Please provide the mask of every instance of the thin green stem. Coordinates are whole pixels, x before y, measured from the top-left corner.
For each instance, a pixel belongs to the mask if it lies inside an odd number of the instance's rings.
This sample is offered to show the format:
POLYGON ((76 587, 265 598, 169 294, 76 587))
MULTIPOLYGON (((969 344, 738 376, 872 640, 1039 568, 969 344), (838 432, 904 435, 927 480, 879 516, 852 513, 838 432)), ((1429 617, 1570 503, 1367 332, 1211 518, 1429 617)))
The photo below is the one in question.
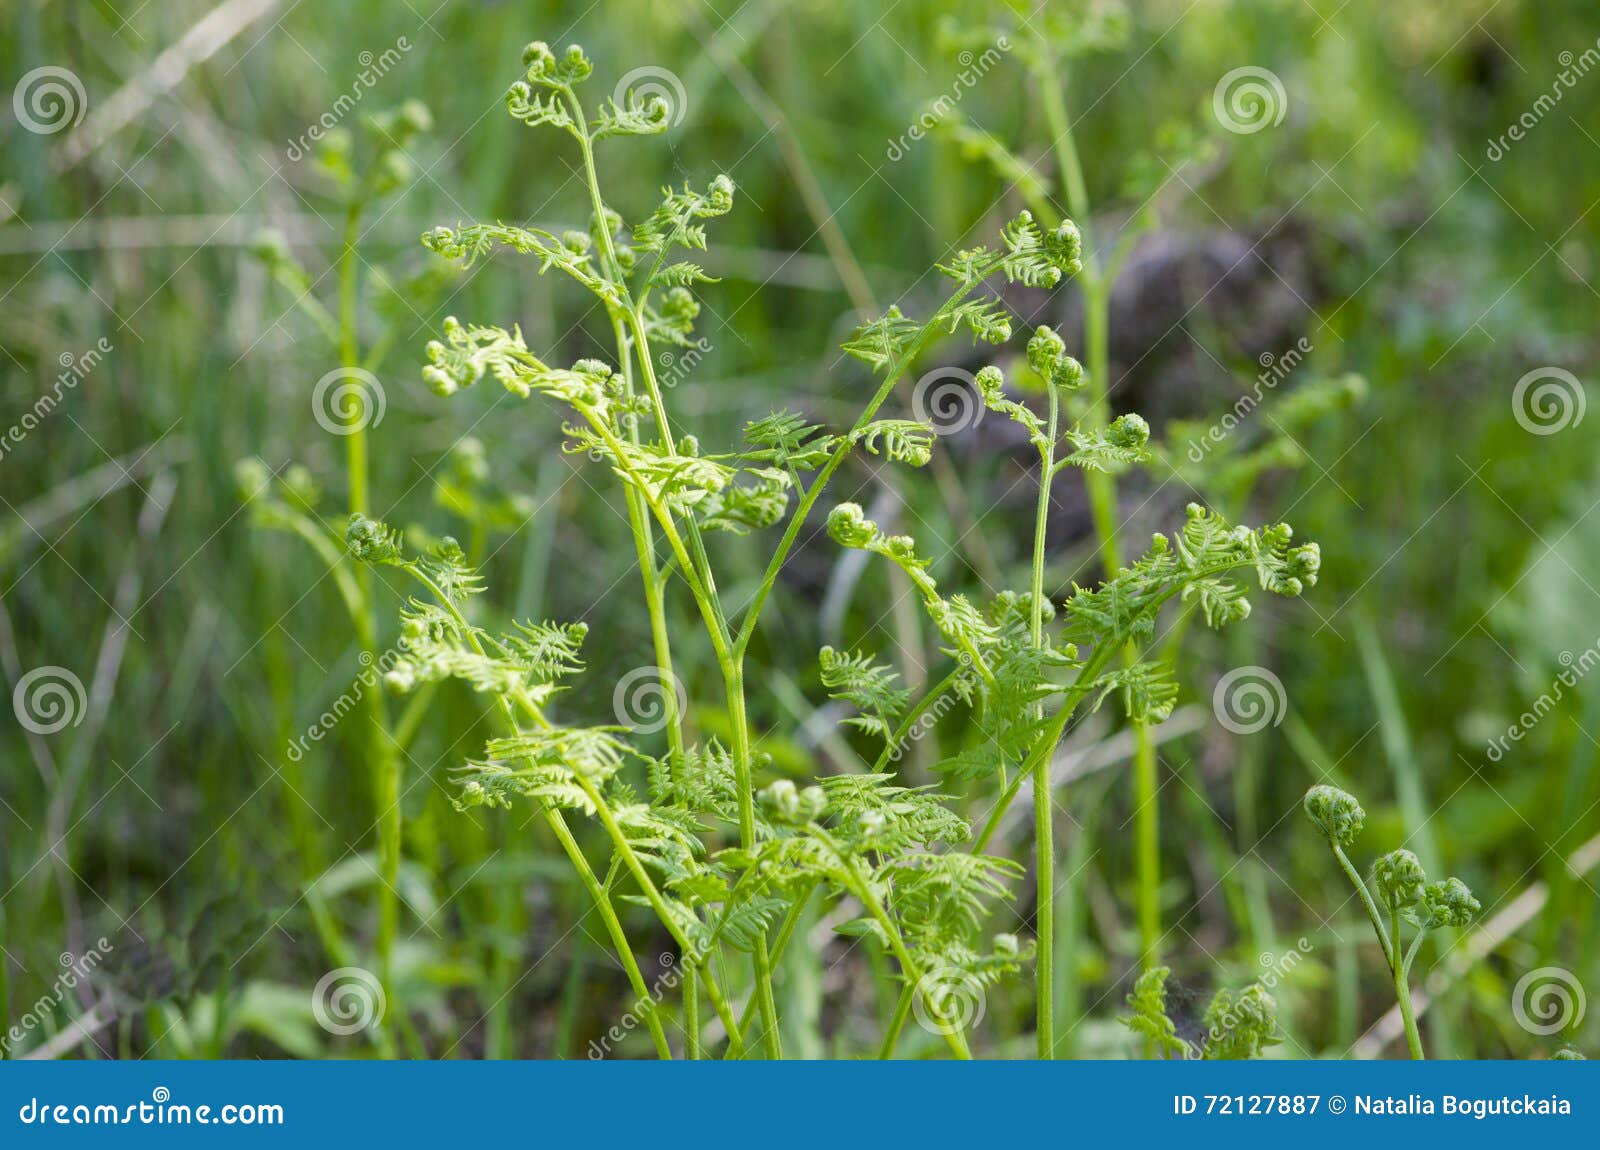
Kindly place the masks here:
MULTIPOLYGON (((375 944, 380 980, 395 1018, 406 1019, 402 996, 394 982, 393 959, 399 921, 398 885, 402 851, 401 763, 389 732, 387 707, 381 690, 363 691, 362 704, 368 719, 368 754, 371 767, 379 849, 378 926, 375 944)), ((340 358, 346 385, 365 389, 361 380, 357 304, 357 244, 364 201, 356 198, 347 208, 338 266, 340 358)), ((370 409, 367 403, 354 404, 344 432, 350 514, 365 514, 369 507, 369 465, 365 415, 370 409)), ((355 621, 361 647, 375 658, 378 653, 378 627, 371 592, 371 577, 364 567, 353 573, 360 604, 355 621)))
MULTIPOLYGON (((1416 1022, 1409 984, 1409 961, 1394 961, 1392 970, 1394 987, 1403 1023, 1410 1055, 1413 1060, 1424 1060, 1425 1056, 1416 1022)), ((1401 918, 1398 910, 1391 910, 1392 938, 1392 952, 1398 956, 1401 936, 1401 918)), ((1414 942, 1410 957, 1414 957, 1416 946, 1420 943, 1423 933, 1419 930, 1417 938, 1414 942)))
POLYGON ((1393 974, 1399 971, 1399 956, 1396 949, 1398 938, 1392 941, 1389 932, 1384 924, 1376 903, 1364 881, 1354 867, 1338 842, 1330 838, 1330 846, 1338 862, 1355 888, 1379 939, 1386 963, 1393 974))
POLYGON ((885 1033, 878 1056, 880 1060, 892 1060, 901 1033, 914 1005, 915 997, 915 987, 909 983, 903 989, 885 1033))
MULTIPOLYGON (((1054 1055, 1055 1024, 1054 1019, 1054 873, 1053 792, 1050 755, 1039 756, 1033 770, 1036 865, 1036 1038, 1039 1059, 1050 1060, 1054 1055)), ((1060 403, 1056 388, 1049 388, 1049 411, 1047 441, 1042 450, 1031 571, 1030 638, 1035 649, 1043 647, 1043 578, 1053 462, 1059 431, 1060 403)))
POLYGON ((601 916, 622 960, 627 977, 659 1057, 670 1060, 672 1056, 660 1019, 655 999, 646 983, 629 947, 612 903, 559 812, 553 808, 545 814, 547 821, 578 873, 580 878, 601 916))

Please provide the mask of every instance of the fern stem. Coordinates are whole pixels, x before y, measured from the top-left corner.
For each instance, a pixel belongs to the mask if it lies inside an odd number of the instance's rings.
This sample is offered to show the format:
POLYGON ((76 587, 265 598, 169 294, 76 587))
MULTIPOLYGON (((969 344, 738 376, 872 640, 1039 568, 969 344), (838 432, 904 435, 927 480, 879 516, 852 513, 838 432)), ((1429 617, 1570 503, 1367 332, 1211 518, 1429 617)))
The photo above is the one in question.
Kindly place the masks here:
MULTIPOLYGON (((1033 769, 1036 864, 1036 1039, 1039 1059, 1050 1060, 1054 1055, 1055 1024, 1054 1019, 1054 865, 1052 755, 1040 756, 1033 769)), ((1031 578, 1030 637, 1035 649, 1043 647, 1043 577, 1055 449, 1059 432, 1060 403, 1056 388, 1050 386, 1047 443, 1041 449, 1041 464, 1033 546, 1031 578)))
MULTIPOLYGON (((879 924, 901 968, 902 976, 913 993, 922 993, 927 1001, 931 1012, 937 1017, 938 1009, 930 991, 924 985, 924 975, 910 953, 898 928, 871 887, 867 877, 861 874, 858 861, 841 853, 835 844, 834 850, 845 865, 846 873, 850 876, 852 891, 879 924)), ((959 1060, 970 1060, 972 1056, 963 1032, 959 1029, 943 1030, 947 1044, 959 1060)))
MULTIPOLYGON (((1092 430, 1102 430, 1109 421, 1109 297, 1114 266, 1103 272, 1093 237, 1092 207, 1063 90, 1065 79, 1043 63, 1049 59, 1049 43, 1040 35, 1041 64, 1034 73, 1069 209, 1082 237, 1082 272, 1079 279, 1084 301, 1084 325, 1090 402, 1087 420, 1092 430)), ((1160 906, 1159 796, 1155 747, 1147 723, 1131 721, 1134 744, 1135 832, 1142 969, 1149 969, 1159 962, 1160 906)), ((1108 577, 1122 568, 1115 477, 1107 472, 1088 472, 1085 483, 1104 568, 1108 577)), ((1126 667, 1138 660, 1132 646, 1123 654, 1126 667)))
POLYGON ((1413 1060, 1424 1060, 1425 1056, 1417 1026, 1409 983, 1410 963, 1426 932, 1419 930, 1410 952, 1403 961, 1398 960, 1401 934, 1401 918, 1398 910, 1392 910, 1391 914, 1392 932, 1392 951, 1397 959, 1393 964, 1393 982, 1399 1008, 1404 1026, 1409 1053, 1413 1060))
POLYGON ((552 807, 546 814, 546 819, 572 864, 600 914, 617 952, 659 1057, 670 1060, 672 1056, 659 1016, 658 1006, 640 971, 612 903, 587 861, 560 812, 552 807))
POLYGON ((898 1041, 913 1007, 915 998, 915 987, 909 984, 903 988, 885 1033, 879 1053, 879 1060, 889 1060, 893 1058, 898 1041))
POLYGON ((1366 911, 1381 945, 1385 960, 1392 974, 1398 971, 1400 963, 1396 948, 1397 940, 1392 940, 1379 912, 1377 905, 1365 883, 1337 841, 1330 839, 1330 845, 1338 862, 1352 883, 1366 911))
MULTIPOLYGON (((394 1017, 405 1020, 405 1008, 393 973, 393 956, 399 918, 398 884, 402 849, 401 766, 389 733, 386 702, 380 690, 365 690, 361 700, 368 719, 367 750, 371 772, 379 857, 379 881, 376 891, 378 925, 374 948, 379 969, 378 977, 394 1017)), ((357 306, 357 247, 363 203, 358 197, 347 208, 338 265, 339 353, 347 384, 361 388, 357 306)), ((344 433, 350 514, 366 513, 369 505, 369 464, 365 420, 366 404, 356 404, 344 433)), ((363 566, 354 575, 360 606, 354 621, 362 648, 374 657, 378 654, 377 621, 371 594, 371 575, 363 566)))
POLYGON ((851 451, 853 435, 867 425, 890 396, 899 380, 932 341, 945 317, 967 297, 979 282, 997 269, 1000 261, 996 259, 971 281, 963 283, 934 314, 907 348, 903 356, 889 364, 883 381, 848 433, 841 440, 802 496, 770 560, 755 594, 746 608, 734 644, 735 652, 741 659, 750 642, 764 606, 812 510, 832 477, 851 451))
MULTIPOLYGON (((652 1016, 655 1011, 631 950, 606 890, 598 882, 557 809, 546 813, 553 830, 599 909, 623 966, 631 970, 630 983, 638 976, 636 991, 652 1016)), ((583 775, 575 776, 596 809, 616 849, 640 883, 651 906, 686 956, 692 951, 614 819, 603 797, 583 775)), ((464 635, 477 654, 484 654, 484 647, 460 611, 427 574, 411 563, 404 569, 424 585, 461 628, 464 635)), ((732 1032, 731 1012, 707 968, 695 964, 708 996, 730 1029, 730 1042, 743 1045, 738 1034, 732 1032)), ((515 692, 516 701, 539 725, 549 727, 549 720, 521 689, 515 692)), ((503 694, 496 697, 507 726, 513 734, 518 730, 513 707, 503 694)))

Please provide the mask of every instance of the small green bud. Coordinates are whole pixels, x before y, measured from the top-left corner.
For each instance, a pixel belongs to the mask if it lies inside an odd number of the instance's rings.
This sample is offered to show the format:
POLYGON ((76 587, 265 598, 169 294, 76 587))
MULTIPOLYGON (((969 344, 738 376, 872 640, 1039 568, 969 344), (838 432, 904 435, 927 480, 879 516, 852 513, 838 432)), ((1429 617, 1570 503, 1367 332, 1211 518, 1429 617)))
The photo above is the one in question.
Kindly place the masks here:
POLYGON ((1550 1056, 1552 1060, 1586 1060, 1586 1056, 1574 1046, 1567 1045, 1560 1048, 1550 1056))
POLYGON ((543 41, 533 41, 526 45, 522 54, 522 62, 525 68, 528 81, 539 82, 554 74, 556 63, 554 55, 547 43, 543 41))
POLYGON ((384 153, 379 160, 373 182, 374 193, 380 196, 388 194, 408 186, 415 179, 416 171, 415 165, 403 152, 392 150, 384 153))
POLYGON ((1081 269, 1081 235, 1076 225, 1070 220, 1066 220, 1051 232, 1047 233, 1045 246, 1052 260, 1065 276, 1076 275, 1081 269))
POLYGON ((994 936, 993 943, 994 952, 998 955, 1010 958, 1017 957, 1021 952, 1021 945, 1017 936, 1010 933, 999 933, 994 936))
POLYGON ((1063 355, 1057 364, 1054 372, 1049 378, 1051 385, 1065 391, 1073 391, 1083 386, 1087 374, 1082 364, 1070 355, 1063 355))
POLYGON ((866 547, 876 539, 879 533, 875 524, 866 518, 860 506, 852 501, 837 506, 830 512, 827 522, 829 536, 842 546, 856 548, 866 547))
POLYGON ((1119 448, 1131 450, 1143 449, 1148 442, 1150 431, 1148 424, 1141 416, 1133 413, 1121 415, 1111 423, 1107 430, 1107 437, 1110 443, 1119 448))
POLYGON ((269 268, 274 268, 293 259, 288 241, 282 230, 268 227, 258 230, 251 238, 248 249, 251 255, 269 268))
POLYGON ((1423 910, 1420 923, 1426 928, 1466 926, 1476 919, 1482 909, 1481 904, 1462 880, 1451 876, 1445 880, 1429 883, 1421 895, 1423 910))
POLYGON ((795 822, 800 813, 801 805, 798 790, 792 781, 785 779, 779 779, 758 793, 759 800, 764 808, 776 819, 783 822, 795 822))
POLYGON ((398 109, 398 122, 413 135, 431 131, 433 124, 431 113, 427 106, 418 99, 406 99, 398 109))
POLYGON ((352 555, 360 561, 374 564, 391 563, 397 561, 401 555, 398 537, 394 532, 381 522, 358 513, 351 516, 346 534, 346 543, 352 555))
POLYGON ((1027 346, 1027 357, 1030 364, 1036 372, 1047 380, 1052 379, 1062 356, 1066 353, 1065 342, 1051 327, 1042 325, 1036 329, 1027 346))
POLYGON ((1422 897, 1424 887, 1427 883, 1425 872, 1416 855, 1409 850, 1399 849, 1378 858, 1374 865, 1374 873, 1380 902, 1391 910, 1401 910, 1413 905, 1422 897))
POLYGON ((1004 399, 1004 378, 1000 369, 992 365, 987 365, 978 371, 973 380, 985 404, 1004 399))
POLYGON ((320 500, 320 488, 313 474, 304 465, 296 463, 289 466, 284 473, 282 480, 285 491, 295 501, 308 508, 314 508, 320 500))
POLYGON ((1364 823, 1365 813, 1355 797, 1333 786, 1319 785, 1311 788, 1304 797, 1303 806, 1309 818, 1332 841, 1342 846, 1349 845, 1359 833, 1364 823))
POLYGON ((269 491, 271 480, 271 471, 264 461, 256 457, 249 457, 237 461, 234 467, 234 475, 236 486, 241 502, 248 502, 269 491))
POLYGON ((415 685, 416 678, 414 669, 410 663, 402 661, 395 664, 383 677, 384 685, 392 692, 402 695, 409 693, 415 685))
POLYGON ((827 802, 826 793, 821 786, 809 786, 800 791, 799 798, 799 808, 801 816, 808 821, 814 821, 821 818, 827 809, 827 802))

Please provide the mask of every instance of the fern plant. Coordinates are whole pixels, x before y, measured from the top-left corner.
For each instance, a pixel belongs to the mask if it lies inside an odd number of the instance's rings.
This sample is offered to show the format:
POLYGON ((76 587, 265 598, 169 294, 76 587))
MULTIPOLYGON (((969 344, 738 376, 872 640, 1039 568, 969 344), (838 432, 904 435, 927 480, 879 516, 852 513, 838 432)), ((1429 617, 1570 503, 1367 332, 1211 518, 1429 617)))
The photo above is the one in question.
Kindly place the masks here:
POLYGON ((971 1003, 990 985, 1034 963, 1039 1054, 1054 1054, 1052 766, 1057 745, 1074 721, 1113 695, 1141 723, 1165 717, 1178 694, 1170 666, 1141 657, 1168 603, 1217 627, 1247 617, 1246 577, 1271 594, 1296 595, 1317 580, 1317 545, 1294 543, 1288 526, 1243 529, 1193 504, 1177 533, 1155 536, 1142 556, 1056 601, 1044 588, 1045 513, 1055 477, 1071 466, 1099 475, 1147 456, 1149 429, 1139 416, 1072 420, 1063 413, 1089 376, 1049 327, 1031 333, 1027 365, 1046 384, 1044 414, 1013 398, 998 367, 976 377, 983 404, 1024 427, 1039 457, 1039 500, 1029 584, 976 600, 941 587, 913 537, 887 533, 853 502, 830 507, 826 531, 839 546, 871 553, 903 573, 941 639, 948 672, 917 695, 865 650, 820 652, 821 687, 851 708, 847 726, 882 747, 869 771, 798 780, 778 775, 756 747, 745 672, 751 645, 786 564, 838 471, 864 455, 919 468, 937 447, 931 424, 891 413, 900 381, 941 339, 959 333, 995 345, 1011 338, 1013 320, 985 287, 993 279, 1053 288, 1083 270, 1077 226, 1021 211, 990 244, 955 251, 939 265, 946 297, 920 319, 894 307, 858 328, 842 347, 877 378, 853 425, 833 432, 785 410, 747 424, 742 443, 710 451, 671 408, 655 371, 657 346, 692 344, 709 226, 735 206, 736 188, 726 176, 665 191, 658 206, 629 227, 607 197, 600 175, 600 144, 664 131, 669 111, 661 101, 585 104, 580 94, 593 69, 582 49, 534 43, 506 100, 513 118, 567 137, 577 151, 590 216, 587 229, 560 234, 501 222, 434 227, 423 239, 432 252, 467 264, 507 247, 572 280, 602 305, 613 342, 566 366, 530 348, 518 327, 448 321, 427 350, 424 381, 449 396, 486 378, 560 413, 568 450, 603 464, 624 492, 658 678, 673 685, 676 634, 668 596, 691 604, 720 672, 719 739, 694 740, 693 704, 663 690, 664 747, 618 725, 585 725, 562 714, 561 685, 582 670, 583 628, 546 621, 490 626, 477 608, 484 582, 451 539, 420 553, 384 522, 353 515, 346 540, 355 559, 404 572, 420 591, 400 609, 405 655, 386 678, 401 693, 453 678, 484 696, 501 730, 454 772, 461 808, 529 805, 549 824, 601 915, 662 1057, 671 1049, 614 905, 619 899, 647 906, 682 954, 684 1054, 704 1056, 702 999, 720 1022, 725 1055, 783 1055, 772 972, 814 899, 837 905, 845 932, 880 947, 896 964, 903 991, 879 1050, 887 1058, 913 1013, 959 1057, 970 1056, 971 1003), (997 910, 1014 902, 1025 868, 986 850, 1025 782, 1035 790, 1034 941, 994 929, 997 910), (944 786, 906 786, 894 769, 907 738, 958 709, 969 718, 967 745, 938 766, 944 786), (714 531, 740 536, 781 529, 758 582, 742 604, 722 591, 705 537, 714 531), (570 829, 572 817, 596 822, 613 854, 608 878, 600 882, 570 829), (734 1012, 728 953, 748 954, 751 983, 747 1008, 734 1012), (976 828, 956 808, 975 799, 988 814, 976 828))
POLYGON ((1370 920, 1391 977, 1412 1058, 1425 1058, 1410 991, 1410 971, 1425 938, 1433 931, 1468 926, 1481 913, 1481 905, 1463 881, 1454 877, 1429 883, 1419 858, 1409 850, 1397 849, 1379 857, 1373 864, 1370 885, 1354 867, 1344 849, 1352 844, 1365 823, 1365 812, 1353 795, 1329 785, 1317 785, 1307 792, 1302 803, 1306 814, 1327 841, 1336 861, 1349 879, 1370 920), (1411 945, 1403 946, 1402 922, 1414 929, 1411 945))

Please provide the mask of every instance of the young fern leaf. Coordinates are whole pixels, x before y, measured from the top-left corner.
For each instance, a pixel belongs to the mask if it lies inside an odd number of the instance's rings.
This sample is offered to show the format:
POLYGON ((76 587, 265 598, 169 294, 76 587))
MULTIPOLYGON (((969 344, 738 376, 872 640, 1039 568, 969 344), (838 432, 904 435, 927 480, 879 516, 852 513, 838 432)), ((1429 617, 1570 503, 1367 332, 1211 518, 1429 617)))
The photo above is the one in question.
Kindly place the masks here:
POLYGON ((697 519, 702 529, 725 531, 732 534, 741 535, 772 526, 782 520, 787 512, 791 479, 787 472, 769 468, 742 470, 735 474, 753 478, 753 483, 740 483, 731 481, 719 489, 710 492, 696 506, 697 519))
POLYGON ((902 712, 910 697, 910 691, 896 686, 897 673, 860 652, 838 652, 829 645, 820 649, 821 681, 831 697, 852 703, 862 713, 846 718, 846 722, 890 742, 893 738, 892 724, 902 712))
POLYGON ((830 435, 816 436, 821 426, 808 423, 803 416, 790 411, 772 413, 761 419, 747 423, 744 430, 744 441, 757 450, 746 453, 745 457, 755 460, 767 460, 778 466, 791 467, 797 470, 812 470, 825 464, 836 444, 836 438, 830 435))
POLYGON ((881 372, 902 361, 906 352, 923 328, 921 324, 903 315, 897 306, 891 305, 883 316, 857 328, 851 337, 841 345, 841 349, 851 356, 868 364, 874 371, 881 372))
POLYGON ((1102 430, 1086 432, 1074 429, 1067 432, 1066 438, 1073 448, 1072 453, 1064 458, 1063 463, 1093 471, 1111 472, 1128 465, 1141 462, 1148 457, 1149 427, 1145 420, 1136 414, 1129 413, 1118 417, 1102 430))
POLYGON ((850 436, 851 444, 863 447, 872 454, 883 454, 892 461, 903 462, 913 467, 925 466, 931 459, 935 431, 931 425, 918 420, 884 419, 873 421, 860 428, 850 436))
POLYGON ((1143 972, 1136 981, 1133 990, 1125 999, 1132 1012, 1121 1019, 1124 1025, 1153 1045, 1160 1056, 1177 1055, 1182 1057, 1188 1047, 1178 1036, 1176 1026, 1168 1013, 1166 984, 1171 972, 1167 966, 1157 966, 1143 972))

